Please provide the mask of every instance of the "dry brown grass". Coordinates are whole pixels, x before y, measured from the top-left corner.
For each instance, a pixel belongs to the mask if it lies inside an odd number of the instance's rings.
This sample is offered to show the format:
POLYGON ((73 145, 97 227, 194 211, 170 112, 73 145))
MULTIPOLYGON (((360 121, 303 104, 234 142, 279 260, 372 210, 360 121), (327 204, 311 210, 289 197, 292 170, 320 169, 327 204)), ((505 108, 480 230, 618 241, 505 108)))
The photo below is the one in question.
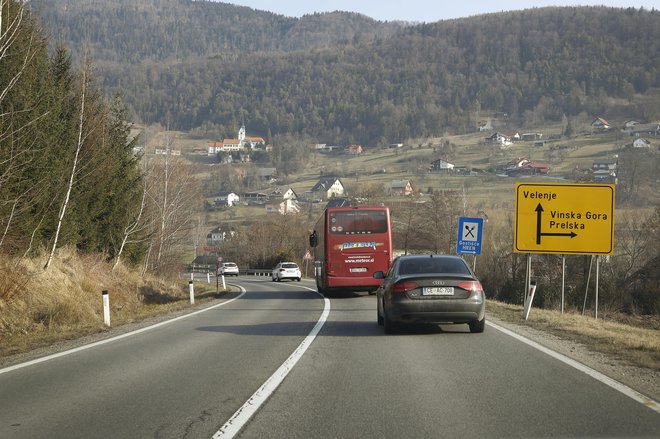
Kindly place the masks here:
POLYGON ((184 308, 189 305, 187 280, 166 280, 150 276, 141 277, 137 271, 121 266, 112 272, 111 265, 99 255, 77 255, 72 249, 60 249, 49 270, 43 270, 45 256, 32 259, 0 259, 0 356, 15 354, 51 344, 55 341, 74 338, 105 330, 103 318, 102 291, 107 289, 110 295, 111 323, 116 326, 141 320, 148 317, 184 308))
POLYGON ((551 333, 562 338, 576 341, 583 344, 593 350, 625 361, 633 365, 660 370, 660 316, 634 316, 611 313, 600 315, 598 319, 572 312, 565 312, 563 316, 557 311, 538 309, 533 308, 527 321, 521 320, 522 306, 506 304, 494 301, 489 301, 487 307, 489 313, 505 321, 527 326, 551 333))

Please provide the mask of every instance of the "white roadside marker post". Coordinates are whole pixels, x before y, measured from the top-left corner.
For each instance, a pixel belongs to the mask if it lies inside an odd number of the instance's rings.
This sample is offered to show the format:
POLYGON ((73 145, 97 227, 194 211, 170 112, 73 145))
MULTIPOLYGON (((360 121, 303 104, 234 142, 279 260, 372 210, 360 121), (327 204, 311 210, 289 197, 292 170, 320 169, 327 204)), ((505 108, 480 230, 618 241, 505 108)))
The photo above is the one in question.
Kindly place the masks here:
POLYGON ((194 294, 194 285, 192 280, 190 281, 189 282, 189 286, 190 300, 190 304, 194 304, 195 303, 194 294))
POLYGON ((110 325, 110 316, 109 295, 108 290, 103 290, 102 293, 103 308, 104 324, 109 327, 110 325))

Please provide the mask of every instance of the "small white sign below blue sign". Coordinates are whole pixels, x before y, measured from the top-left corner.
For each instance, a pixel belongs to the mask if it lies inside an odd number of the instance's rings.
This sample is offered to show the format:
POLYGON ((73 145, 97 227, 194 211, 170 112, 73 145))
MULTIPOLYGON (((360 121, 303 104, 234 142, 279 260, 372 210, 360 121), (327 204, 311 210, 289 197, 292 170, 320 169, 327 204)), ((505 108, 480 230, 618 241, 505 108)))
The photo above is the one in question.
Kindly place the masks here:
POLYGON ((483 219, 481 218, 459 217, 458 229, 457 250, 457 254, 467 254, 480 255, 481 251, 483 224, 483 219))

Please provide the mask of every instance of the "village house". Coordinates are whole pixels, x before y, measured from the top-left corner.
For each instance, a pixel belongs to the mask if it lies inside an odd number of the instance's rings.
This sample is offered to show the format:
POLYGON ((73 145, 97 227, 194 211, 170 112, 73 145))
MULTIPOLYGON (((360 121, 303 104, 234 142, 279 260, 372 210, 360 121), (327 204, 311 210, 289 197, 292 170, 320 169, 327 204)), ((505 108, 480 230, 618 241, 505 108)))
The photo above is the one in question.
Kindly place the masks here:
POLYGON ((292 188, 288 188, 281 197, 285 200, 296 200, 298 199, 298 195, 296 193, 292 188))
POLYGON ((436 173, 443 173, 453 172, 455 165, 443 159, 436 159, 430 164, 429 172, 436 173))
POLYGON ((336 177, 322 177, 308 192, 312 194, 312 198, 317 197, 324 200, 336 197, 342 197, 345 193, 345 189, 340 179, 336 177))
POLYGON ((636 126, 640 125, 640 122, 636 120, 630 120, 625 122, 623 127, 622 130, 622 131, 627 132, 632 131, 636 126))
POLYGON ((363 148, 361 145, 357 144, 349 144, 351 145, 347 145, 344 149, 344 153, 350 155, 359 155, 363 153, 363 148))
POLYGON ((269 203, 265 205, 266 213, 278 213, 284 215, 296 214, 300 212, 300 208, 297 201, 293 199, 281 199, 274 203, 269 203))
POLYGON ((522 139, 522 136, 520 132, 518 131, 509 131, 509 132, 502 133, 509 138, 512 142, 519 141, 522 139))
POLYGON ((616 160, 595 160, 592 164, 592 171, 599 171, 603 170, 610 171, 614 171, 616 170, 618 165, 618 161, 616 160))
POLYGON ((389 195, 393 197, 409 196, 413 194, 414 190, 410 180, 395 180, 390 183, 389 195))
POLYGON ((597 160, 592 163, 592 169, 591 180, 594 182, 613 184, 617 183, 617 177, 616 172, 618 163, 617 160, 597 160))
POLYGON ((635 148, 650 148, 651 144, 647 139, 643 138, 639 138, 635 139, 631 145, 635 148))
POLYGON ((496 132, 490 136, 486 138, 486 141, 491 144, 499 145, 504 146, 509 146, 513 144, 513 140, 508 136, 504 134, 499 132, 496 132))
POLYGON ((600 131, 609 130, 611 126, 609 122, 601 117, 597 117, 592 121, 591 126, 592 128, 600 131))
POLYGON ((229 193, 221 193, 215 198, 215 202, 216 206, 227 206, 232 207, 240 202, 240 198, 236 193, 231 192, 229 193))
POLYGON ((490 120, 486 120, 488 121, 481 121, 479 124, 478 130, 481 132, 490 131, 493 129, 493 126, 490 120))
POLYGON ((504 173, 509 176, 528 175, 547 174, 549 171, 549 165, 533 162, 528 159, 523 157, 524 158, 517 158, 512 160, 505 165, 504 173))
POLYGON ((277 180, 278 176, 277 169, 272 167, 268 167, 264 168, 258 168, 257 171, 258 177, 262 180, 269 182, 273 182, 273 181, 277 180))
POLYGON ((637 124, 633 126, 630 130, 627 130, 631 136, 640 137, 644 136, 649 137, 656 137, 660 136, 660 122, 655 122, 653 123, 641 124, 637 124))

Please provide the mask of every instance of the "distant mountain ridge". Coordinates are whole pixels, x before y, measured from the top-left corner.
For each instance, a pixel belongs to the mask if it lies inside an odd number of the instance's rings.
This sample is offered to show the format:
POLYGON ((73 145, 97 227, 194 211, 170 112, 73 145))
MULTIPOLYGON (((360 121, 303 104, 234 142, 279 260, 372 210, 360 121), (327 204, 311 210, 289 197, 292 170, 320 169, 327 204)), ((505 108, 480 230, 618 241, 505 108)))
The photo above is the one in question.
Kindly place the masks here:
POLYGON ((584 7, 550 7, 492 14, 411 26, 375 21, 359 14, 337 12, 292 18, 227 4, 184 0, 110 0, 81 2, 73 0, 32 0, 33 8, 41 13, 43 24, 64 41, 75 56, 89 44, 104 90, 124 90, 125 100, 138 120, 184 130, 196 129, 220 137, 233 134, 244 121, 252 133, 266 137, 279 134, 306 134, 321 141, 370 144, 399 142, 409 138, 475 131, 481 111, 505 112, 519 126, 556 121, 582 114, 607 116, 614 102, 628 101, 628 117, 649 120, 660 118, 660 105, 655 98, 633 105, 633 99, 660 87, 660 12, 634 8, 584 7))
POLYGON ((221 2, 181 0, 33 0, 29 3, 57 38, 65 41, 74 50, 82 49, 83 45, 90 49, 95 59, 118 62, 182 60, 230 52, 284 52, 322 47, 344 42, 349 43, 390 36, 404 27, 400 23, 376 21, 360 14, 344 12, 321 13, 295 18, 221 2))

